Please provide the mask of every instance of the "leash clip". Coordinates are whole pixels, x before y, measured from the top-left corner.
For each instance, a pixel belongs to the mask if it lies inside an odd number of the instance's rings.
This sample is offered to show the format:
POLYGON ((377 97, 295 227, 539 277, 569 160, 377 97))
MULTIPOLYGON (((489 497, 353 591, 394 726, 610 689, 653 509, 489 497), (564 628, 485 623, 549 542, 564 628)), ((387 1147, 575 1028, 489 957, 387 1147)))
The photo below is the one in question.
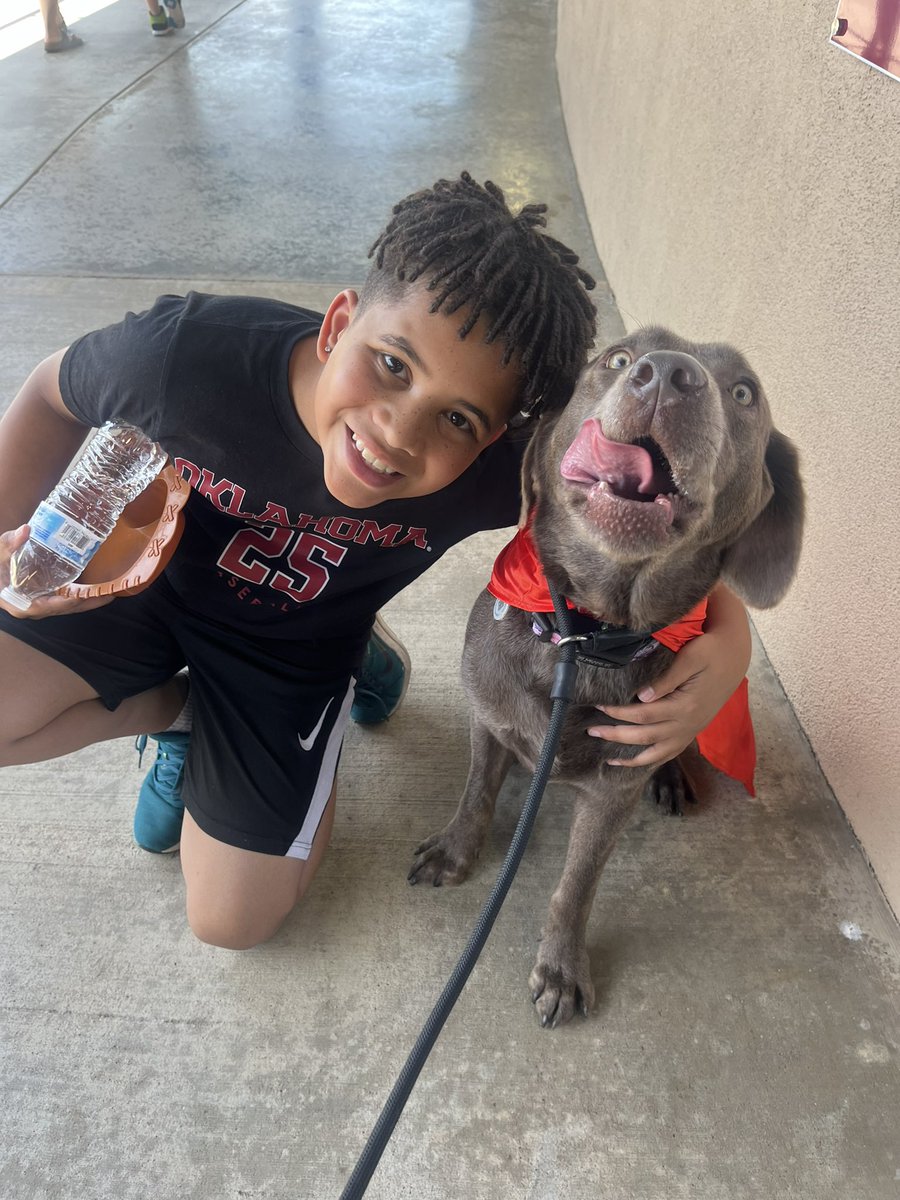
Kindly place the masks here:
POLYGON ((565 637, 559 637, 554 640, 554 644, 558 647, 571 643, 590 641, 591 639, 590 635, 570 635, 565 637))

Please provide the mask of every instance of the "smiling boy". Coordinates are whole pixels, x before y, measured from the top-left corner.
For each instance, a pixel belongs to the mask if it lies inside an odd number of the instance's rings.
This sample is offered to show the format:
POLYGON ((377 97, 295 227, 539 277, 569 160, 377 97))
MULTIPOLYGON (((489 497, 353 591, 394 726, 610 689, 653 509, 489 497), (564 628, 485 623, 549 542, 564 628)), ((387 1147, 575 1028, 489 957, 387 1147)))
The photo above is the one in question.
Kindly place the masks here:
POLYGON ((502 436, 516 410, 522 381, 517 367, 501 365, 505 350, 503 343, 485 343, 486 322, 465 340, 459 339, 459 322, 446 318, 422 322, 431 299, 417 286, 396 297, 373 305, 361 303, 353 291, 344 291, 328 306, 317 343, 299 342, 291 361, 292 391, 300 420, 322 450, 324 480, 329 493, 349 508, 368 508, 388 500, 409 500, 439 492, 459 478, 485 449, 502 436))
MULTIPOLYGON (((0 424, 0 530, 0 584, 7 582, 9 556, 28 534, 22 523, 56 482, 89 428, 116 417, 137 425, 163 445, 191 486, 181 543, 164 573, 147 591, 102 606, 55 597, 35 602, 26 616, 0 611, 0 761, 17 764, 47 759, 105 739, 156 729, 160 756, 142 791, 134 824, 139 843, 158 852, 180 846, 189 924, 199 939, 238 950, 270 938, 303 895, 327 845, 333 820, 338 757, 373 619, 378 609, 453 545, 475 531, 514 524, 519 512, 518 474, 526 437, 507 428, 567 402, 594 335, 594 313, 585 289, 594 286, 571 251, 544 233, 544 206, 528 206, 514 216, 499 189, 463 176, 405 198, 373 248, 376 260, 361 293, 342 291, 321 315, 273 300, 220 296, 161 297, 150 310, 82 338, 37 366, 0 424), (186 732, 187 665, 193 714, 190 738, 186 732)), ((730 692, 714 680, 703 694, 718 706, 730 692)))

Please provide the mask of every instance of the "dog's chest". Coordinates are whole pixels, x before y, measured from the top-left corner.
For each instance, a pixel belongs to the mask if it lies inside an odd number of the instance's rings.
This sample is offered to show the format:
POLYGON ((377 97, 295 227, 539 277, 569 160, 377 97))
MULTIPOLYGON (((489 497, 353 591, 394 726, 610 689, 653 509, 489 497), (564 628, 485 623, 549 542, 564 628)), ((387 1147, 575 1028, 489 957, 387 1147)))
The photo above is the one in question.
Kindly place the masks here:
MULTIPOLYGON (((549 727, 552 707, 550 696, 559 649, 536 638, 524 613, 497 623, 484 611, 470 629, 466 647, 464 678, 475 717, 529 770, 534 770, 549 727)), ((588 736, 587 730, 606 721, 596 706, 634 702, 636 690, 664 671, 674 655, 660 644, 649 658, 614 668, 579 664, 574 701, 567 712, 562 739, 553 772, 554 779, 574 782, 594 774, 607 758, 621 757, 621 746, 588 736)))

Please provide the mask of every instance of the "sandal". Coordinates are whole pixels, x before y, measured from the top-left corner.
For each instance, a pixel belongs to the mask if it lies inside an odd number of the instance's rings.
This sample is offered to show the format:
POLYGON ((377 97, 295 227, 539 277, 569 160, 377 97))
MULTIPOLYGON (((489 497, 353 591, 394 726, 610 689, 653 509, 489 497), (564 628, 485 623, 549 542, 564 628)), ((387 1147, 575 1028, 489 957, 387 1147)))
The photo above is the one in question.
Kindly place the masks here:
POLYGON ((61 21, 59 30, 61 39, 57 42, 44 42, 44 51, 47 53, 60 53, 80 47, 84 45, 83 39, 69 31, 64 21, 61 21))

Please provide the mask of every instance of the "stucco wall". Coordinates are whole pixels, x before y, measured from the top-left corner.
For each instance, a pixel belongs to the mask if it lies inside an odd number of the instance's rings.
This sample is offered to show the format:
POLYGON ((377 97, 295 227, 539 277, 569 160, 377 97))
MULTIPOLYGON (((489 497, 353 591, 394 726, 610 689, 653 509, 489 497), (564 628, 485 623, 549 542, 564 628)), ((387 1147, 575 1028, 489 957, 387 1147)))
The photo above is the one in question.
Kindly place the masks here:
POLYGON ((799 0, 795 4, 638 0, 559 0, 557 56, 561 94, 573 155, 599 253, 626 324, 661 322, 692 338, 734 341, 762 376, 778 424, 801 448, 809 500, 809 521, 801 570, 792 591, 780 608, 753 618, 823 769, 868 855, 895 912, 900 913, 900 632, 900 109, 900 84, 828 44, 835 0, 799 0))

